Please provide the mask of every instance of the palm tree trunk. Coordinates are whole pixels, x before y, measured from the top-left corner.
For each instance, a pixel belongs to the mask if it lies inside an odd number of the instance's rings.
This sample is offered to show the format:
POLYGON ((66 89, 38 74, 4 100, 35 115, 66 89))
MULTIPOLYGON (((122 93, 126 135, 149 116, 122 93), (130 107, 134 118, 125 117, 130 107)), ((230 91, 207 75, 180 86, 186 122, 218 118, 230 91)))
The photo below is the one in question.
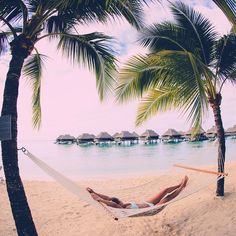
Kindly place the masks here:
MULTIPOLYGON (((213 109, 214 118, 216 127, 217 136, 219 144, 218 145, 218 172, 224 172, 225 156, 226 149, 225 144, 225 137, 223 125, 221 116, 221 112, 220 108, 221 100, 222 98, 220 94, 216 94, 216 98, 211 101, 211 106, 213 109)), ((224 196, 224 178, 221 178, 221 179, 217 181, 217 185, 216 194, 218 196, 224 196)))
POLYGON ((37 234, 36 230, 31 214, 27 201, 23 185, 20 177, 18 164, 17 141, 17 102, 18 94, 19 80, 21 73, 22 68, 24 61, 24 57, 20 53, 16 54, 13 53, 9 68, 7 75, 5 86, 3 103, 2 110, 2 115, 11 115, 11 125, 12 139, 7 141, 2 141, 2 157, 4 170, 6 181, 6 185, 11 207, 17 230, 18 236, 36 236, 37 234))

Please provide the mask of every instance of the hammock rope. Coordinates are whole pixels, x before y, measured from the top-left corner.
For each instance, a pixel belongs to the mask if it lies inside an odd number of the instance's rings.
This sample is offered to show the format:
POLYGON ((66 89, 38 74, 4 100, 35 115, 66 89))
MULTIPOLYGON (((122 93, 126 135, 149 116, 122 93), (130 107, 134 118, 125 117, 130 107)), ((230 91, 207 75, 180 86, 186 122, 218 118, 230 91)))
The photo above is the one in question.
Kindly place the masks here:
MULTIPOLYGON (((179 195, 172 200, 161 205, 156 205, 151 207, 135 209, 123 209, 110 207, 106 205, 100 203, 92 198, 89 192, 85 188, 78 185, 73 181, 54 169, 31 153, 25 148, 21 148, 22 152, 47 174, 53 178, 57 182, 63 186, 66 189, 76 195, 82 200, 97 208, 104 210, 111 216, 116 220, 123 218, 129 217, 150 216, 154 215, 158 213, 164 209, 168 204, 175 202, 197 192, 215 182, 216 178, 211 174, 205 172, 201 173, 204 179, 200 185, 196 183, 200 180, 193 177, 193 173, 189 172, 188 175, 190 177, 187 186, 181 191, 179 195), (206 174, 208 176, 206 179, 206 174)), ((154 187, 154 182, 150 181, 147 185, 152 191, 158 187, 154 187), (150 188, 150 184, 153 184, 152 188, 150 188)), ((170 185, 167 178, 166 178, 167 184, 164 180, 164 185, 160 187, 159 191, 170 185)), ((224 175, 219 175, 218 178, 224 178, 224 175)), ((145 188, 142 184, 140 189, 145 188)), ((145 197, 143 193, 141 194, 141 197, 145 197)), ((156 183, 160 185, 160 180, 156 183)), ((132 194, 134 194, 133 190, 131 187, 132 194)), ((176 185, 176 176, 174 179, 176 185)), ((169 173, 172 175, 174 173, 169 173)), ((186 170, 186 172, 190 170, 186 170)))

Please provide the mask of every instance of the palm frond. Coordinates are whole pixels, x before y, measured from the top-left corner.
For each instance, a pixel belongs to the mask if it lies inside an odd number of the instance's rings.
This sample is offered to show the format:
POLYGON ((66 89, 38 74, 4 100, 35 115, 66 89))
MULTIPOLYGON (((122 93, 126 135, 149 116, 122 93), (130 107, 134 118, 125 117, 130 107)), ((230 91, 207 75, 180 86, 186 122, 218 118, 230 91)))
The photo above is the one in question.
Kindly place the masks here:
POLYGON ((202 121, 207 105, 207 101, 205 91, 202 85, 201 80, 196 80, 195 77, 184 74, 185 80, 187 79, 187 82, 181 81, 183 82, 177 81, 171 84, 169 83, 156 88, 155 90, 149 90, 147 94, 141 101, 140 105, 138 109, 138 113, 136 121, 137 126, 141 125, 144 121, 160 112, 164 112, 168 110, 175 109, 181 110, 183 114, 188 114, 187 120, 191 120, 191 125, 197 129, 201 125, 202 121))
POLYGON ((150 63, 150 61, 148 57, 140 56, 133 56, 135 57, 131 58, 124 68, 120 71, 119 76, 119 81, 118 85, 116 89, 117 101, 122 103, 132 98, 137 98, 141 97, 143 93, 149 89, 153 84, 155 81, 155 74, 156 70, 160 69, 158 65, 154 65, 150 63))
POLYGON ((194 57, 194 55, 188 52, 171 50, 164 50, 157 53, 148 55, 145 59, 145 57, 134 58, 131 65, 130 63, 122 70, 121 79, 117 94, 117 98, 122 101, 127 100, 133 97, 137 97, 143 94, 138 112, 136 123, 137 125, 141 125, 145 120, 161 111, 165 111, 172 108, 182 110, 183 114, 188 113, 188 117, 192 122, 193 126, 197 127, 199 126, 207 106, 207 96, 205 88, 206 81, 202 80, 202 74, 206 67, 199 66, 198 59, 194 57), (139 81, 142 77, 144 85, 140 85, 139 81))
POLYGON ((159 112, 161 111, 165 111, 168 109, 173 108, 173 106, 175 90, 167 89, 169 90, 161 90, 155 89, 157 90, 150 90, 146 96, 142 99, 140 104, 138 108, 137 117, 135 122, 136 126, 140 126, 142 124, 149 118, 155 115, 159 112))
POLYGON ((148 1, 142 0, 117 0, 115 1, 111 1, 108 7, 109 10, 111 14, 115 14, 117 16, 124 17, 129 23, 135 27, 135 28, 140 29, 144 26, 144 16, 142 6, 142 4, 147 4, 148 1))
POLYGON ((234 83, 236 82, 236 67, 231 73, 230 75, 229 73, 228 79, 234 83))
POLYGON ((69 58, 72 63, 81 63, 86 66, 91 70, 95 72, 96 76, 97 86, 101 101, 103 99, 107 92, 112 91, 114 82, 115 82, 114 73, 116 70, 116 62, 113 51, 110 46, 111 41, 111 37, 105 35, 101 33, 92 33, 90 34, 81 35, 65 34, 62 35, 58 45, 58 48, 62 50, 63 54, 64 54, 69 58))
POLYGON ((7 50, 8 44, 8 36, 12 34, 9 32, 0 32, 0 55, 4 54, 7 50))
POLYGON ((216 5, 220 8, 228 19, 233 25, 235 28, 236 26, 236 4, 235 0, 213 0, 216 5))
POLYGON ((25 4, 20 0, 8 0, 6 1, 0 1, 0 20, 4 19, 8 22, 10 22, 14 23, 22 19, 22 10, 21 6, 25 4))
POLYGON ((112 1, 102 0, 99 1, 95 0, 80 1, 68 0, 61 0, 57 1, 47 1, 50 3, 45 3, 44 8, 52 10, 55 7, 58 11, 58 15, 62 16, 68 15, 72 16, 76 18, 78 22, 83 23, 96 22, 94 21, 100 22, 104 22, 110 17, 120 17, 125 19, 132 25, 138 29, 142 27, 144 23, 144 19, 143 4, 146 4, 150 1, 142 0, 116 0, 112 1))
MULTIPOLYGON (((29 8, 31 12, 40 12, 51 11, 57 9, 63 9, 67 7, 74 2, 76 1, 72 0, 28 0, 28 2, 29 8)), ((81 3, 83 1, 77 1, 81 3)))
POLYGON ((70 28, 74 26, 76 22, 76 18, 69 14, 60 14, 58 15, 54 15, 49 18, 46 22, 45 27, 46 32, 50 34, 52 33, 56 33, 68 31, 70 28))
POLYGON ((185 37, 186 37, 185 31, 181 28, 174 24, 170 22, 166 22, 158 24, 154 24, 142 30, 139 40, 140 44, 145 47, 148 47, 153 54, 162 50, 187 50, 189 49, 188 44, 189 43, 182 40, 181 39, 185 37))
POLYGON ((40 128, 41 122, 41 105, 40 101, 41 83, 42 71, 43 63, 46 58, 46 56, 38 53, 35 54, 30 56, 26 62, 23 69, 24 76, 26 76, 30 80, 33 91, 32 101, 33 113, 33 126, 36 128, 40 128))
POLYGON ((212 57, 212 52, 214 44, 214 41, 217 39, 218 35, 216 32, 214 27, 207 18, 206 18, 200 13, 196 11, 192 8, 181 2, 178 2, 174 4, 171 4, 171 9, 174 17, 178 26, 182 27, 188 34, 189 38, 194 39, 199 52, 198 52, 202 59, 206 64, 209 64, 212 60, 211 55, 212 57))
POLYGON ((215 54, 217 72, 219 76, 219 78, 226 78, 230 79, 233 71, 235 70, 236 66, 236 37, 233 33, 229 35, 224 36, 216 42, 215 47, 214 56, 215 54))

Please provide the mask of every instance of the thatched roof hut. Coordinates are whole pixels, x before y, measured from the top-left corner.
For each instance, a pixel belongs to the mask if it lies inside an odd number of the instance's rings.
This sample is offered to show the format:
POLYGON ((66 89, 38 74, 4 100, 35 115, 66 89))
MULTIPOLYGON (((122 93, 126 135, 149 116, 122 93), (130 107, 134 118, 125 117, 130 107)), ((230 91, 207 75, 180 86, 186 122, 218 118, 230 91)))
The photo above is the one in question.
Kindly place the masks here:
POLYGON ((228 128, 225 132, 226 135, 229 136, 235 136, 236 134, 236 125, 235 125, 232 127, 228 128))
POLYGON ((130 131, 123 131, 116 137, 118 138, 122 141, 129 140, 137 140, 138 138, 138 136, 129 132, 130 131))
POLYGON ((177 131, 181 136, 181 137, 185 138, 186 134, 186 132, 182 131, 177 131))
POLYGON ((155 131, 148 129, 144 132, 144 133, 140 135, 141 139, 147 139, 145 140, 152 139, 158 139, 159 137, 159 136, 155 131))
POLYGON ((216 133, 216 128, 217 127, 213 126, 205 132, 208 134, 216 134, 217 132, 216 133))
POLYGON ((197 131, 194 130, 194 128, 192 128, 186 132, 184 136, 184 138, 185 138, 190 141, 203 141, 208 139, 206 135, 206 133, 204 129, 202 128, 201 128, 197 131))
MULTIPOLYGON (((191 136, 194 132, 194 128, 189 129, 186 133, 185 131, 185 136, 191 136)), ((203 128, 199 128, 201 129, 195 134, 199 135, 204 134, 206 133, 204 129, 203 128)))
POLYGON ((115 139, 119 137, 120 133, 117 132, 113 135, 111 136, 115 139))
POLYGON ((105 141, 103 142, 109 141, 113 141, 114 139, 111 135, 106 132, 100 132, 95 138, 98 142, 102 142, 105 141))
POLYGON ((80 135, 77 137, 77 139, 79 143, 86 142, 90 142, 94 141, 95 137, 95 135, 86 133, 84 133, 80 135))
POLYGON ((139 138, 139 136, 136 132, 132 132, 132 135, 137 138, 139 138))
POLYGON ((74 141, 75 139, 75 137, 68 134, 64 134, 66 135, 61 135, 55 140, 58 141, 74 141))
POLYGON ((162 138, 180 138, 181 136, 181 134, 175 130, 173 129, 168 129, 162 136, 162 138))
POLYGON ((206 136, 211 139, 211 138, 215 138, 217 135, 216 128, 217 127, 213 126, 211 128, 206 131, 206 136))
POLYGON ((61 135, 57 137, 56 142, 60 144, 61 143, 72 143, 77 139, 75 137, 68 134, 63 134, 65 135, 61 135))

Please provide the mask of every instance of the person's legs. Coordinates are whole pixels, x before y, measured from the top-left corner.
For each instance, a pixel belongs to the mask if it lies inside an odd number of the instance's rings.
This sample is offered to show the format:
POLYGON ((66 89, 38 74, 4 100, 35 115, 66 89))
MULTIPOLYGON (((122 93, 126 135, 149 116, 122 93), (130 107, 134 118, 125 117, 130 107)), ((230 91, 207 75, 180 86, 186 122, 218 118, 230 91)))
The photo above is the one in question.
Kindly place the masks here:
POLYGON ((172 192, 178 189, 183 184, 184 180, 183 178, 181 182, 181 183, 175 186, 172 186, 167 188, 163 190, 159 193, 153 197, 149 198, 147 201, 147 202, 152 203, 155 205, 161 201, 167 194, 172 192))
POLYGON ((188 180, 188 178, 186 175, 182 182, 180 186, 174 191, 160 200, 158 203, 159 204, 163 204, 169 201, 170 201, 179 195, 179 194, 183 189, 186 185, 188 180))
POLYGON ((111 200, 111 197, 105 195, 100 193, 95 192, 95 191, 90 188, 87 188, 87 190, 93 197, 93 199, 95 195, 96 195, 105 200, 111 200))

